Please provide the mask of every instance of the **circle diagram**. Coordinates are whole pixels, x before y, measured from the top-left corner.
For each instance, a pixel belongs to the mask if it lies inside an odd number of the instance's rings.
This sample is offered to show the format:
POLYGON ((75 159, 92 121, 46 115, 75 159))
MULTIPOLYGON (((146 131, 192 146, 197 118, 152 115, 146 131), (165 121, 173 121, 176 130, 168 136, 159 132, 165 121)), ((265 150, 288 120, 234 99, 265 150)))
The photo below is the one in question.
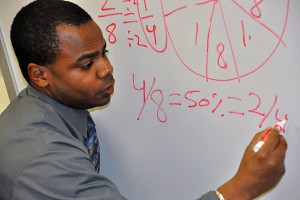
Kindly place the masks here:
POLYGON ((159 53, 163 53, 168 48, 172 48, 180 62, 192 73, 203 78, 207 81, 239 81, 243 78, 255 72, 263 66, 272 58, 279 47, 286 47, 283 37, 286 27, 288 15, 290 0, 274 0, 270 1, 264 0, 254 0, 250 1, 236 0, 227 1, 229 0, 183 1, 179 1, 171 6, 160 0, 161 13, 157 13, 157 6, 155 11, 150 9, 142 9, 142 3, 137 5, 140 21, 144 34, 149 45, 152 49, 159 53), (164 22, 158 24, 157 21, 164 22))

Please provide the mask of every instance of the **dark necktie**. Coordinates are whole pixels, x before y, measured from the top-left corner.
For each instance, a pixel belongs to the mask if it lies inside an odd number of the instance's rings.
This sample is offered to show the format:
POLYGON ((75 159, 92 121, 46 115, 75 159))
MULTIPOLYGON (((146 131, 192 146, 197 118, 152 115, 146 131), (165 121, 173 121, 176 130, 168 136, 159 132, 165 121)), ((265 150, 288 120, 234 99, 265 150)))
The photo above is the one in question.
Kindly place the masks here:
POLYGON ((91 116, 88 116, 87 125, 87 138, 84 139, 84 143, 88 151, 89 155, 93 162, 95 166, 95 171, 98 173, 100 169, 100 148, 98 139, 95 127, 95 124, 92 119, 91 116))

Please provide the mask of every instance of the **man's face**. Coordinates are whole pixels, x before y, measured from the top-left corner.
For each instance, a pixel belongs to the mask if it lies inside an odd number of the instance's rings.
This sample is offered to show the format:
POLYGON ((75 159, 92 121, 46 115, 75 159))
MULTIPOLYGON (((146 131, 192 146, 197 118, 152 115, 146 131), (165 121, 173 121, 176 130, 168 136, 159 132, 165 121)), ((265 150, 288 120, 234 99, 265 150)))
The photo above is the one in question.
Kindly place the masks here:
POLYGON ((50 96, 65 105, 76 108, 85 109, 106 105, 110 102, 110 97, 114 90, 114 83, 115 81, 112 75, 113 69, 106 55, 106 44, 101 31, 97 24, 92 21, 80 26, 60 25, 57 28, 60 41, 60 50, 61 50, 54 63, 49 65, 48 67, 50 74, 48 92, 50 96))

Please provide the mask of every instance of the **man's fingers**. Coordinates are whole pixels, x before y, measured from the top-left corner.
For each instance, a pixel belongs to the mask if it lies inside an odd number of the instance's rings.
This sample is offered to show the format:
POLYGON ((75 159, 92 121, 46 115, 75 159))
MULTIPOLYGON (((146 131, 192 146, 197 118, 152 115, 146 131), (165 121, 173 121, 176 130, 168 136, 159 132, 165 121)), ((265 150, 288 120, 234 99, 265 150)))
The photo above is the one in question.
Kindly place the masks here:
POLYGON ((264 135, 272 129, 273 128, 269 127, 265 129, 256 134, 250 143, 250 146, 254 146, 261 140, 264 135))
POLYGON ((284 137, 280 135, 279 134, 279 139, 277 144, 274 150, 273 149, 272 155, 270 159, 273 160, 273 158, 275 163, 277 161, 278 163, 283 162, 285 158, 285 154, 287 149, 287 145, 288 146, 286 141, 284 137))
POLYGON ((281 137, 276 129, 271 129, 271 130, 267 139, 265 142, 266 143, 262 146, 261 150, 265 152, 269 152, 272 153, 276 148, 279 143, 280 139, 280 137, 281 137))

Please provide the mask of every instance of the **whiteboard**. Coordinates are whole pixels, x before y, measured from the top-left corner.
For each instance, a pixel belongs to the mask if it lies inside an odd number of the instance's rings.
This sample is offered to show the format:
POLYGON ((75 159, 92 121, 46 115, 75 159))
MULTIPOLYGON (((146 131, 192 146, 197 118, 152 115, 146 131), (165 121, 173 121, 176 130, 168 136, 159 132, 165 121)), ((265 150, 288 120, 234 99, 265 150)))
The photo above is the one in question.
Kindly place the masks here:
MULTIPOLYGON (((102 29, 109 51, 109 57, 114 67, 114 75, 116 79, 115 93, 109 106, 104 109, 96 109, 92 112, 101 141, 101 173, 110 178, 118 187, 123 195, 132 200, 177 200, 195 199, 210 190, 219 186, 233 176, 237 169, 244 150, 256 132, 272 125, 287 115, 289 120, 284 134, 289 144, 286 159, 286 173, 279 185, 272 191, 259 199, 268 200, 298 199, 300 180, 300 159, 299 155, 300 149, 300 95, 298 91, 300 86, 299 36, 300 2, 296 0, 262 0, 258 1, 228 0, 175 0, 171 1, 155 0, 148 1, 126 0, 73 0, 89 12, 102 29)), ((1 0, 0 23, 20 90, 26 85, 18 70, 18 66, 9 42, 9 31, 12 20, 16 12, 29 1, 19 0, 12 3, 1 0)))

